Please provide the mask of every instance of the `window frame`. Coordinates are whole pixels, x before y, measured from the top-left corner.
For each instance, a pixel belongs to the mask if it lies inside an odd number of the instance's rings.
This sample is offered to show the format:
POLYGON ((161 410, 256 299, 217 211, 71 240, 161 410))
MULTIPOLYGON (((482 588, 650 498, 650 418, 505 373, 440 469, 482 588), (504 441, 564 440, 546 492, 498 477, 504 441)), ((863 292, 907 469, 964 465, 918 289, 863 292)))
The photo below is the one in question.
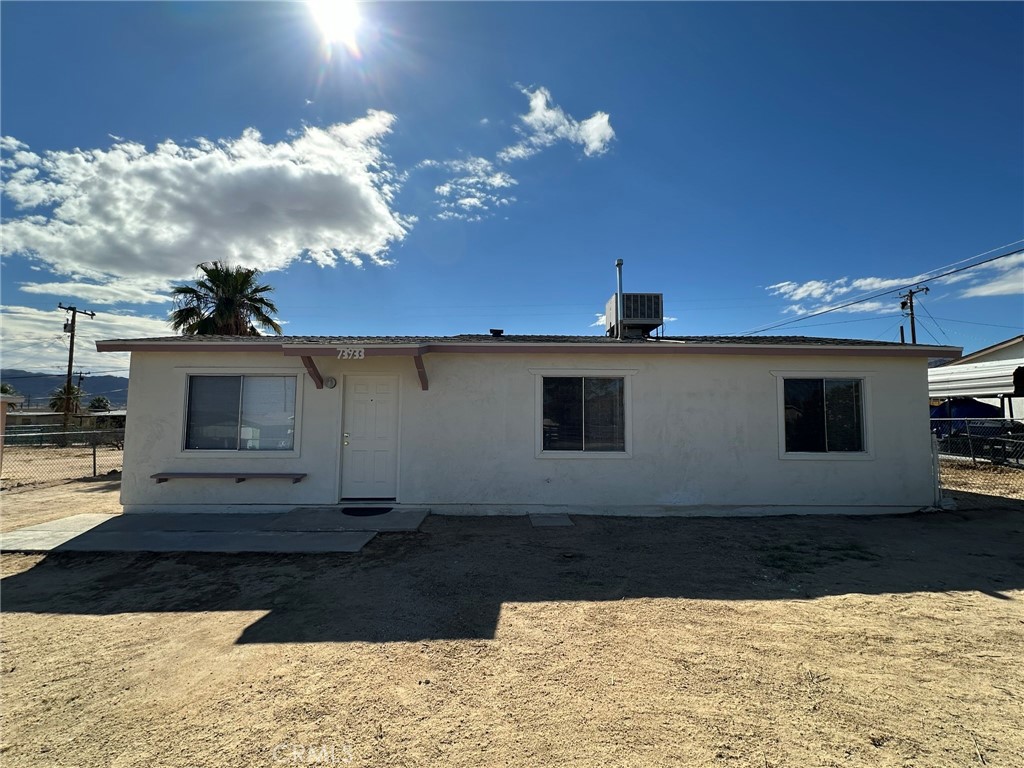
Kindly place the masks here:
POLYGON ((612 460, 633 459, 632 421, 632 377, 636 374, 638 369, 554 369, 532 368, 528 371, 535 376, 535 459, 585 459, 612 460), (544 416, 544 394, 543 387, 545 378, 617 378, 623 380, 624 417, 624 451, 566 451, 544 450, 543 420, 544 416))
POLYGON ((181 430, 178 454, 180 458, 200 459, 206 457, 229 457, 241 459, 267 460, 299 457, 301 453, 301 416, 305 373, 294 369, 268 368, 248 368, 243 371, 236 369, 200 368, 184 370, 182 409, 180 416, 181 430), (190 382, 191 378, 204 376, 237 377, 278 377, 295 379, 295 417, 292 448, 279 450, 205 449, 187 449, 187 437, 189 410, 190 382))
POLYGON ((873 371, 858 371, 788 370, 786 371, 771 371, 777 383, 778 453, 781 460, 814 461, 862 461, 875 459, 872 421, 872 405, 871 396, 873 371), (863 451, 790 452, 786 450, 785 396, 785 383, 786 379, 819 379, 858 380, 861 384, 861 414, 863 451))

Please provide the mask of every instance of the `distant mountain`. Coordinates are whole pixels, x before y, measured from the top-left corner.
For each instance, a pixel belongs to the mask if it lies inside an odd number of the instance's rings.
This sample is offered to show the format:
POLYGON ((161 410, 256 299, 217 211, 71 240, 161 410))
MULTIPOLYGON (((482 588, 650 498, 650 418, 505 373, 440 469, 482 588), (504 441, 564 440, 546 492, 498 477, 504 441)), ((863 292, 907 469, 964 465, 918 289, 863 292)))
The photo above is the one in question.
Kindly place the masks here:
MULTIPOLYGON (((46 409, 53 391, 65 385, 66 374, 45 374, 17 369, 0 369, 0 381, 10 384, 18 393, 26 398, 23 408, 46 409)), ((85 376, 82 381, 83 396, 82 401, 83 408, 94 397, 102 395, 109 399, 113 408, 124 408, 127 402, 128 378, 105 375, 85 376)), ((78 378, 74 377, 73 381, 77 386, 78 378)))

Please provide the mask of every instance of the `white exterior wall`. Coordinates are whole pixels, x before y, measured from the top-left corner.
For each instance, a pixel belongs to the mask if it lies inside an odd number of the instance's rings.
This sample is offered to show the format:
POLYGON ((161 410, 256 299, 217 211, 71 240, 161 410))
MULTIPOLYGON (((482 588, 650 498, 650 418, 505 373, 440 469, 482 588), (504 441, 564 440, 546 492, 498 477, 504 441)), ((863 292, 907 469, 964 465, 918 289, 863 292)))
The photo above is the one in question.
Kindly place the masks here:
POLYGON ((925 358, 702 355, 429 354, 424 357, 430 389, 422 392, 411 357, 373 357, 353 362, 316 357, 321 374, 338 378, 337 388, 317 390, 298 359, 277 354, 133 353, 132 360, 122 499, 127 511, 153 509, 249 509, 338 503, 340 490, 343 378, 345 374, 391 374, 400 377, 398 503, 427 505, 444 512, 444 505, 498 505, 512 512, 515 505, 570 505, 609 509, 641 506, 924 507, 934 502, 925 358), (297 449, 293 454, 236 454, 181 450, 188 373, 246 374, 294 372, 300 383, 297 449), (537 374, 551 369, 632 373, 627 420, 632 456, 538 457, 537 374), (867 454, 789 458, 781 456, 779 380, 774 373, 865 378, 867 454), (189 470, 307 472, 308 478, 297 484, 279 480, 174 480, 156 485, 150 474, 189 470))
POLYGON ((973 353, 951 363, 950 365, 970 364, 984 362, 1010 361, 1019 360, 1024 358, 1024 341, 1015 341, 1015 342, 999 349, 980 355, 973 353))

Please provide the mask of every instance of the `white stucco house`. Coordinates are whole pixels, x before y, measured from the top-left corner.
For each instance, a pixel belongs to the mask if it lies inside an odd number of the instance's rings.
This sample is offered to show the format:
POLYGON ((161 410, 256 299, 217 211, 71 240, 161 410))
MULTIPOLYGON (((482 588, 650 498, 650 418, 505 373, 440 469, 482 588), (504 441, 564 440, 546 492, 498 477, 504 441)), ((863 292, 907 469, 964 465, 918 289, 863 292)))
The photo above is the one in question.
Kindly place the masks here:
POLYGON ((928 415, 928 357, 958 357, 959 348, 803 337, 700 337, 516 336, 495 334, 442 337, 180 337, 100 341, 98 350, 132 352, 122 497, 125 511, 284 511, 299 505, 332 505, 353 499, 430 507, 436 513, 521 513, 541 510, 602 513, 813 512, 907 511, 931 505, 936 500, 928 415))

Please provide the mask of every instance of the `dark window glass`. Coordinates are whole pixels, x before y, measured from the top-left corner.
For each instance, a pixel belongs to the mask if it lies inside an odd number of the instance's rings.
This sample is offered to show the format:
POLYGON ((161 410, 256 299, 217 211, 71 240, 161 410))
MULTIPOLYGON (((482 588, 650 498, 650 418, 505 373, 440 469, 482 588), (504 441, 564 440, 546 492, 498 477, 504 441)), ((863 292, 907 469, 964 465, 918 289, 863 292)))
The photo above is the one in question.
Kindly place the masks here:
POLYGON ((188 408, 185 445, 186 449, 211 450, 238 450, 239 409, 241 386, 241 376, 194 376, 189 378, 188 408))
POLYGON ((624 382, 623 378, 545 377, 543 381, 543 451, 584 451, 625 452, 624 398, 624 382))
POLYGON ((620 378, 584 378, 584 450, 621 452, 625 450, 624 409, 624 380, 620 378))
POLYGON ((824 383, 825 395, 827 451, 857 452, 864 451, 863 442, 861 384, 859 380, 826 379, 824 383))
POLYGON ((243 381, 239 450, 292 450, 294 443, 295 398, 296 377, 268 376, 244 376, 243 381))
POLYGON ((554 378, 545 377, 543 381, 543 450, 583 451, 583 378, 560 377, 554 378))
POLYGON ((293 450, 294 443, 295 407, 297 378, 293 376, 204 376, 189 377, 188 407, 186 417, 185 450, 248 450, 252 451, 293 450))
POLYGON ((860 452, 864 450, 861 381, 852 379, 785 379, 784 386, 785 447, 787 452, 860 452))

